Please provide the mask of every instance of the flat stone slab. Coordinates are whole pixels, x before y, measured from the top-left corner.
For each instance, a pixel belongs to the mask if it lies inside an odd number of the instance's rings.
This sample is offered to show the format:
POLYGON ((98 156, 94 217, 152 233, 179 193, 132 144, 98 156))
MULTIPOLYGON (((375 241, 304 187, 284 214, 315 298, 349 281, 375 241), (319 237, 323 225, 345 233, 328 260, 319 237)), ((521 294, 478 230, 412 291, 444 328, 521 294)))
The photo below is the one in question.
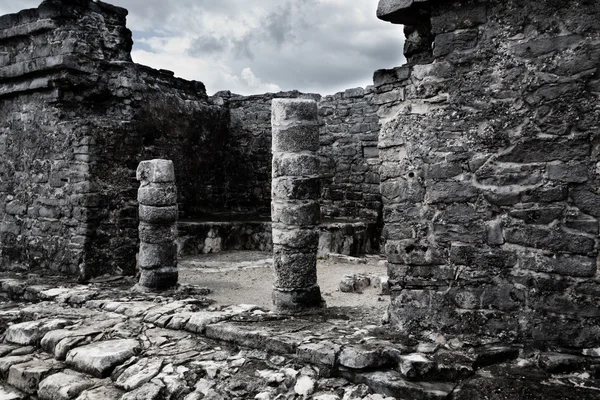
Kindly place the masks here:
POLYGON ((61 329, 68 325, 68 321, 61 319, 52 319, 54 320, 31 321, 12 325, 7 328, 5 336, 5 341, 11 343, 18 344, 26 346, 35 344, 48 332, 52 330, 61 329))
POLYGON ((154 357, 156 358, 144 358, 139 360, 134 364, 129 367, 121 374, 118 377, 115 381, 116 386, 125 390, 130 391, 136 389, 149 382, 157 375, 160 373, 163 363, 162 359, 154 357))
POLYGON ((66 371, 51 375, 40 382, 38 390, 38 396, 40 400, 70 400, 76 398, 84 391, 94 386, 96 382, 88 377, 85 376, 74 371, 66 371))
POLYGON ((104 378, 110 375, 113 369, 135 355, 140 348, 139 341, 132 339, 122 339, 118 340, 113 340, 95 343, 73 349, 69 351, 66 357, 66 362, 76 370, 82 372, 88 373, 99 378, 104 378))
POLYGON ((22 356, 9 356, 0 358, 0 377, 6 377, 8 373, 11 366, 13 365, 25 363, 30 361, 34 358, 30 355, 26 355, 22 356))
POLYGON ((33 360, 23 364, 18 364, 11 366, 9 372, 7 380, 8 384, 24 392, 31 394, 36 392, 39 384, 43 379, 49 375, 62 369, 62 365, 53 361, 33 360))

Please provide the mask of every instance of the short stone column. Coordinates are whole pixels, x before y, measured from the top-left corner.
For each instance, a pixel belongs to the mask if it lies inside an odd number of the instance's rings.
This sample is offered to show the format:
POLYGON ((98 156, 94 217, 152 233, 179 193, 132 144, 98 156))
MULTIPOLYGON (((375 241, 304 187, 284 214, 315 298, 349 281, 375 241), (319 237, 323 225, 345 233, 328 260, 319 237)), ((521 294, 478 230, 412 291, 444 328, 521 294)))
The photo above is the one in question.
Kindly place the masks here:
POLYGON ((140 162, 137 171, 137 178, 141 183, 138 194, 140 224, 139 229, 140 246, 139 255, 140 278, 138 286, 142 288, 161 290, 171 288, 178 284, 176 232, 176 223, 178 216, 177 197, 173 161, 157 159, 140 162))
POLYGON ((272 104, 272 148, 273 152, 272 175, 272 223, 275 283, 273 293, 273 302, 279 312, 299 312, 320 309, 325 306, 317 281, 317 251, 319 239, 320 208, 319 203, 320 193, 319 160, 317 153, 320 145, 317 106, 315 100, 301 99, 273 99, 272 104))

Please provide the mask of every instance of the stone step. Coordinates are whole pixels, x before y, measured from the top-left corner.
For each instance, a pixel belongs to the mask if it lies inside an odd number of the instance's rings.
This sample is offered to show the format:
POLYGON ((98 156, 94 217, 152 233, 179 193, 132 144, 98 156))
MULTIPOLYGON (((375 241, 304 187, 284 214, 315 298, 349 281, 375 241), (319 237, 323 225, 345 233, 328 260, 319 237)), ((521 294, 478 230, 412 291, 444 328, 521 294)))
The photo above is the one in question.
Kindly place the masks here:
POLYGON ((25 363, 15 364, 10 367, 7 382, 11 386, 23 392, 30 394, 35 394, 39 384, 43 379, 52 374, 59 371, 64 368, 63 364, 50 359, 48 360, 34 359, 25 363))

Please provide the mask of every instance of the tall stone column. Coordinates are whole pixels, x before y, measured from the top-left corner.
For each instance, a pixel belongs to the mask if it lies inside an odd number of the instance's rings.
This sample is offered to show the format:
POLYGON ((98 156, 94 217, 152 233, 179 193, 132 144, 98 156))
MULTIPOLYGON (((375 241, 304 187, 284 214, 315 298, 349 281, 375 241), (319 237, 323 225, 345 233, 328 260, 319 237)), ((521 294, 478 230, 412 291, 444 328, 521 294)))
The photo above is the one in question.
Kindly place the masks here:
POLYGON ((317 281, 317 250, 319 239, 320 208, 319 203, 320 194, 319 159, 317 154, 320 145, 317 106, 315 100, 299 99, 273 99, 272 104, 272 147, 273 153, 272 176, 272 208, 274 267, 275 279, 273 294, 273 303, 280 312, 299 312, 319 309, 325 306, 317 281))
POLYGON ((139 264, 141 273, 138 285, 142 288, 161 290, 176 286, 178 279, 176 233, 176 222, 178 217, 177 196, 173 161, 157 159, 140 162, 137 171, 137 178, 141 183, 138 194, 140 224, 139 229, 140 246, 139 255, 139 264))

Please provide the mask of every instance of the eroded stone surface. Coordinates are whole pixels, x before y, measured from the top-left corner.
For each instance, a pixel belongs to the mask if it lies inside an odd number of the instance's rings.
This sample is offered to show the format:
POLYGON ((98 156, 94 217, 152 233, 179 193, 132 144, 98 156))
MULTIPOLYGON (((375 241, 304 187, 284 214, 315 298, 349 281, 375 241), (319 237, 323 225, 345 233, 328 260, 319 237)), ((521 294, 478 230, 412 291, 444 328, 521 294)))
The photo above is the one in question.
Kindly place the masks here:
POLYGON ((23 345, 29 345, 34 344, 42 338, 46 332, 57 329, 60 329, 68 325, 68 321, 59 319, 55 320, 33 321, 12 325, 6 330, 5 337, 5 341, 12 343, 23 345))
POLYGON ((131 357, 139 350, 140 346, 139 341, 132 339, 123 339, 94 343, 73 349, 69 351, 66 357, 66 363, 76 370, 88 373, 96 377, 101 378, 108 376, 113 369, 118 365, 124 362, 131 357))
POLYGON ((67 371, 55 374, 49 376, 39 383, 38 396, 41 400, 69 400, 74 399, 80 395, 80 394, 98 383, 88 377, 73 371, 67 371))

